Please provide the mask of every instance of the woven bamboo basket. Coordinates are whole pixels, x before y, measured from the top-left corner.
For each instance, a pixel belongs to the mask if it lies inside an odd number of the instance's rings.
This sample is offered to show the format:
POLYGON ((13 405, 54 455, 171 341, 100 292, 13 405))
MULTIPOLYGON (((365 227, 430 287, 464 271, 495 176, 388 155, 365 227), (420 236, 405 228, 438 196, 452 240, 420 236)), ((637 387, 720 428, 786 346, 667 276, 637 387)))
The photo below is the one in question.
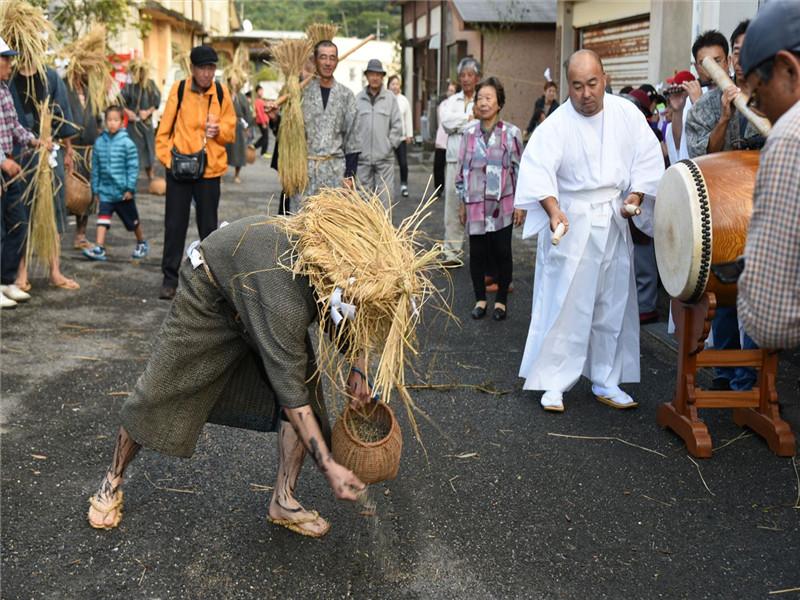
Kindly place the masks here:
POLYGON ((247 145, 246 150, 246 160, 247 164, 253 164, 256 159, 256 150, 255 146, 251 145, 247 145))
POLYGON ((150 194, 162 196, 166 194, 166 180, 161 177, 155 177, 150 180, 148 191, 150 194))
POLYGON ((87 179, 72 169, 67 175, 65 179, 65 196, 66 208, 70 214, 81 216, 85 215, 92 201, 91 186, 87 179))
POLYGON ((335 423, 332 432, 332 450, 334 458, 338 463, 348 468, 365 483, 370 484, 393 479, 397 476, 402 450, 402 434, 394 414, 390 407, 382 402, 363 409, 371 421, 380 423, 389 429, 389 433, 381 440, 374 442, 363 442, 351 426, 351 411, 348 405, 335 423))

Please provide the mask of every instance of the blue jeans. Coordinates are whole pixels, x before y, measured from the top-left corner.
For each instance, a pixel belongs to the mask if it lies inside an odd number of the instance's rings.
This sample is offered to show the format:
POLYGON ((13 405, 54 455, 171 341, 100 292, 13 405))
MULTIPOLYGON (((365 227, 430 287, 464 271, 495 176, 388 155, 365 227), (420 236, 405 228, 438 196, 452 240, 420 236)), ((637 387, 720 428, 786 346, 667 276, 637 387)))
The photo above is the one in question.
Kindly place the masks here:
POLYGON ((2 240, 0 244, 2 279, 2 285, 8 285, 13 284, 16 278, 18 268, 25 246, 28 222, 28 210, 22 199, 23 189, 22 182, 18 180, 9 185, 10 177, 3 173, 2 177, 3 185, 8 185, 3 189, 2 200, 2 211, 0 215, 0 236, 2 240))
MULTIPOLYGON (((740 341, 740 336, 737 311, 735 306, 728 307, 718 307, 712 325, 714 344, 714 349, 758 349, 757 344, 745 333, 740 341)), ((715 378, 721 378, 729 380, 731 389, 739 391, 752 389, 756 382, 757 378, 756 370, 748 367, 725 367, 713 369, 715 378)))

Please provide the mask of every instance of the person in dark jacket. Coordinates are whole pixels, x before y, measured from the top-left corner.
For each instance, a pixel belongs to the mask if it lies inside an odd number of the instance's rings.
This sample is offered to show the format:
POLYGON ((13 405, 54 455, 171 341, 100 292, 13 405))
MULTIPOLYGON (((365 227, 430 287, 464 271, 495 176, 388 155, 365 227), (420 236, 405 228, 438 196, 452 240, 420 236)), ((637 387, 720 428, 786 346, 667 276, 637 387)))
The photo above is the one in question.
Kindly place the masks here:
POLYGON ((536 100, 533 114, 526 130, 527 135, 530 136, 538 125, 542 122, 559 107, 559 103, 557 99, 558 88, 555 82, 547 81, 544 87, 544 95, 536 100))
POLYGON ((134 199, 139 168, 137 147, 122 127, 123 109, 118 106, 112 106, 105 111, 106 119, 106 129, 95 143, 92 158, 91 181, 94 201, 99 204, 97 223, 96 245, 90 249, 84 249, 83 254, 91 260, 103 261, 107 259, 105 247, 105 239, 114 212, 119 216, 127 230, 135 233, 137 244, 132 255, 133 259, 143 259, 149 252, 149 246, 144 237, 136 206, 134 199))

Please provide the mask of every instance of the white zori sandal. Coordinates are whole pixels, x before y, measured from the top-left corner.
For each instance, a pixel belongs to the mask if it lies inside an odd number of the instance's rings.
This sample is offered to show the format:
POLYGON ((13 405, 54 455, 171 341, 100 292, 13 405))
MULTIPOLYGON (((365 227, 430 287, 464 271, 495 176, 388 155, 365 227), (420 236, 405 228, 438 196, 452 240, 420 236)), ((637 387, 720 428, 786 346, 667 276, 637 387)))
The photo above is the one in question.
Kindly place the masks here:
POLYGON ((592 392, 599 401, 607 405, 617 409, 626 409, 638 407, 638 403, 632 397, 626 393, 617 386, 609 387, 605 387, 593 384, 592 387, 592 392))
POLYGON ((563 395, 561 392, 553 391, 546 391, 541 398, 540 403, 543 409, 550 412, 564 412, 563 399, 563 395))

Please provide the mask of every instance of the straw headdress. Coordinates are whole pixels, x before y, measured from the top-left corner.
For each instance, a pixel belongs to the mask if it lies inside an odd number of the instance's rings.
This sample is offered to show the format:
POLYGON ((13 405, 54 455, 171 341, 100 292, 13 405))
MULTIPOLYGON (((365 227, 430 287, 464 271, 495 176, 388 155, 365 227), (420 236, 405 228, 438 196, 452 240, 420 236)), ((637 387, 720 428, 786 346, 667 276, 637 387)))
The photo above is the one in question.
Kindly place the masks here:
POLYGON ((272 221, 285 231, 292 242, 291 256, 282 258, 282 266, 296 274, 308 277, 321 305, 320 329, 318 339, 318 366, 340 389, 344 378, 343 368, 361 357, 365 358, 373 389, 387 403, 396 389, 407 408, 411 423, 417 433, 413 401, 405 387, 405 366, 408 355, 415 355, 415 329, 422 307, 437 290, 429 278, 440 267, 441 246, 436 244, 429 248, 422 247, 420 225, 427 216, 433 199, 426 201, 397 228, 392 225, 389 214, 376 194, 344 188, 324 189, 317 195, 306 199, 297 214, 287 217, 276 217, 272 221), (348 305, 353 305, 356 311, 347 318, 348 305), (339 320, 334 313, 345 314, 345 318, 339 320), (338 351, 345 348, 344 356, 338 351))
POLYGON ((96 114, 100 116, 113 101, 112 92, 115 88, 115 83, 110 73, 111 66, 106 56, 106 30, 104 25, 94 24, 86 35, 79 38, 64 48, 60 53, 69 61, 66 67, 65 78, 72 88, 77 89, 83 86, 83 81, 86 81, 86 94, 96 114))
POLYGON ((232 92, 238 92, 250 78, 252 73, 252 67, 248 56, 247 49, 244 45, 239 45, 234 53, 233 60, 224 68, 224 76, 229 85, 232 88, 232 92))
POLYGON ((143 87, 146 86, 150 78, 151 66, 149 62, 143 59, 135 59, 130 61, 128 68, 130 74, 133 82, 143 87))
POLYGON ((51 42, 55 37, 55 30, 52 24, 47 19, 42 9, 22 0, 6 0, 0 3, 0 35, 8 45, 20 54, 16 57, 18 71, 38 73, 41 77, 45 77, 48 60, 47 52, 51 42))

